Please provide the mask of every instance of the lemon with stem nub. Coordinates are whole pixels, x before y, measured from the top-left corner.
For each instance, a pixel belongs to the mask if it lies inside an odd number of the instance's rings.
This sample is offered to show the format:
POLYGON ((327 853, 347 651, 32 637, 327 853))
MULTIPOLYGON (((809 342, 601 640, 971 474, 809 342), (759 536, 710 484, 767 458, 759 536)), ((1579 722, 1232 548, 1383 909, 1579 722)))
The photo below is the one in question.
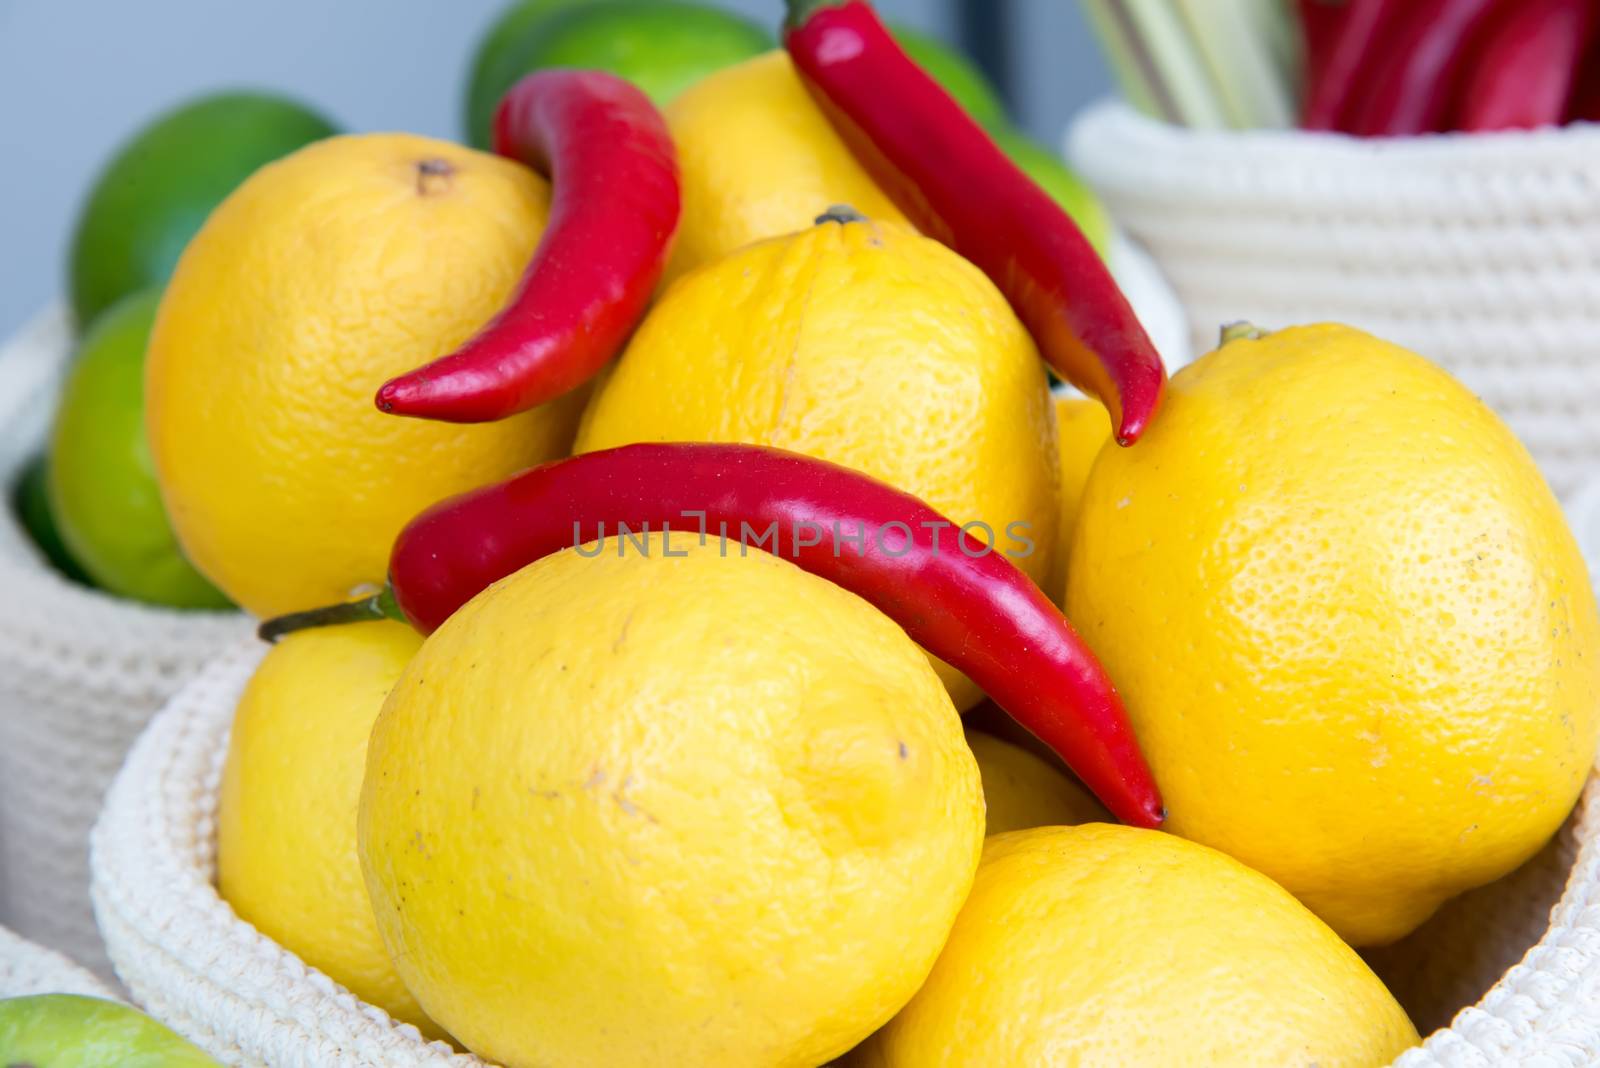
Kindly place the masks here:
MULTIPOLYGON (((922 499, 942 515, 1005 554, 1038 584, 1046 584, 1055 558, 1058 512, 1056 421, 1045 373, 1033 341, 997 289, 979 270, 947 248, 897 223, 875 220, 837 204, 799 232, 749 246, 678 281, 665 292, 596 390, 584 415, 574 451, 586 452, 638 442, 711 441, 779 447, 854 468, 922 499)), ((977 703, 980 691, 954 669, 939 667, 959 708, 977 703)), ((957 552, 954 527, 941 533, 942 552, 957 552)))
POLYGON ((1408 933, 1452 895, 1501 877, 1532 856, 1566 818, 1591 771, 1600 727, 1600 620, 1587 571, 1558 503, 1525 449, 1488 407, 1441 370, 1415 354, 1350 327, 1324 323, 1265 334, 1240 325, 1221 348, 1174 375, 1160 416, 1136 448, 1103 450, 1083 494, 1068 567, 1066 610, 1115 679, 1171 812, 1169 830, 1225 851, 1281 882, 1354 945, 1384 943, 1408 933))

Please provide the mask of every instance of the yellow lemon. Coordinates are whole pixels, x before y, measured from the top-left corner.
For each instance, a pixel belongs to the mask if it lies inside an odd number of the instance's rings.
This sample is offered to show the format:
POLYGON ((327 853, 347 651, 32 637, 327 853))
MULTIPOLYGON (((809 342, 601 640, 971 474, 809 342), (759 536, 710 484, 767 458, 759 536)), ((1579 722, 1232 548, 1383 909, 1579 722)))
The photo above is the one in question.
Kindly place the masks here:
POLYGON ((474 598, 427 640, 389 699, 373 733, 361 810, 361 854, 380 929, 403 977, 427 1013, 479 1054, 510 1067, 661 1065, 815 1066, 848 1049, 889 1018, 925 978, 970 885, 984 832, 980 780, 956 713, 925 658, 893 622, 850 593, 759 550, 722 556, 715 539, 654 535, 645 547, 605 544, 595 559, 571 549, 533 564, 474 598))
POLYGON ((1348 327, 1320 324, 1232 342, 1174 376, 1163 412, 1137 447, 1102 452, 1085 491, 1068 570, 1067 610, 1117 682, 1171 812, 1169 829, 1225 851, 1282 883, 1354 945, 1388 943, 1416 927, 1447 898, 1512 870, 1535 853, 1569 813, 1593 761, 1600 713, 1600 622, 1583 562, 1558 505, 1526 452, 1494 414, 1447 374, 1410 352, 1348 327))
MULTIPOLYGON (((937 243, 893 222, 860 221, 814 225, 789 236, 755 244, 682 279, 663 295, 591 401, 578 434, 578 452, 642 441, 731 441, 782 447, 860 470, 922 498, 956 524, 985 523, 970 529, 1043 585, 1049 575, 1057 539, 1056 423, 1043 369, 1032 341, 995 287, 974 267, 937 243)), ((980 692, 955 671, 940 666, 959 708, 975 704, 980 692)), ((956 551, 954 528, 943 533, 944 551, 956 551)))
POLYGON ((854 1063, 891 1068, 1067 1066, 1175 1066, 1380 1068, 1419 1039, 1403 1010, 1358 955, 1280 886, 1222 854, 1164 833, 1103 824, 1022 830, 988 839, 973 889, 928 980, 908 1006, 853 1057, 854 1063))
POLYGON ((434 1031, 389 961, 368 899, 357 850, 357 814, 370 731, 389 692, 422 640, 413 630, 396 622, 380 621, 295 633, 269 651, 242 695, 235 717, 219 792, 217 862, 219 892, 245 921, 358 995, 400 1019, 434 1031))
POLYGON ((670 279, 752 242, 801 230, 832 204, 848 203, 872 218, 905 222, 904 217, 861 167, 810 97, 786 53, 778 50, 709 75, 675 99, 665 112, 677 148, 682 185, 682 215, 666 277, 670 279))
POLYGON ((1112 429, 1108 413, 1101 403, 1080 396, 1056 395, 1055 402, 1059 439, 1060 479, 1060 515, 1055 563, 1057 574, 1051 580, 1048 590, 1057 600, 1062 596, 1065 570, 1070 551, 1071 536, 1076 523, 1081 498, 1094 462, 1102 447, 1111 439, 1112 429))
POLYGON ((163 299, 146 358, 146 422, 163 499, 184 553, 222 592, 253 613, 269 615, 344 599, 361 585, 382 582, 393 536, 419 510, 443 498, 565 452, 579 403, 571 399, 495 424, 460 426, 383 415, 371 399, 383 381, 443 354, 475 332, 508 297, 540 234, 547 211, 547 186, 527 168, 451 144, 405 135, 367 135, 327 139, 260 170, 215 210, 185 251, 163 299))
POLYGON ((979 768, 986 809, 986 834, 991 835, 1013 830, 1052 825, 1070 825, 1109 819, 1108 815, 1095 799, 1074 780, 1025 748, 969 727, 966 732, 966 739, 979 768))

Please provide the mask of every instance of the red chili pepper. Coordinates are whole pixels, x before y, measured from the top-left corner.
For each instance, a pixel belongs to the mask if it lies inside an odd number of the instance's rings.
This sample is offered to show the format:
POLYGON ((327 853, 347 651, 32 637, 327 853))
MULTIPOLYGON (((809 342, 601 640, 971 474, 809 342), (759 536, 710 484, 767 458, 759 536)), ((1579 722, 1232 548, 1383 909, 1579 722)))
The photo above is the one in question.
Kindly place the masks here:
POLYGON ((512 300, 490 323, 455 352, 381 386, 375 403, 386 412, 457 422, 493 421, 542 404, 585 383, 615 355, 643 314, 665 264, 680 212, 680 189, 675 150, 662 115, 637 87, 605 72, 557 69, 535 73, 522 79, 503 97, 495 118, 494 150, 549 175, 554 186, 549 222, 512 300))
POLYGON ((899 624, 922 647, 968 675, 1004 709, 1058 753, 1115 815, 1132 825, 1157 826, 1165 819, 1160 796, 1133 736, 1122 702, 1100 664, 1054 605, 1015 565, 917 499, 856 471, 809 457, 761 446, 697 443, 630 445, 547 463, 504 481, 440 503, 414 519, 399 535, 392 550, 388 591, 362 601, 281 617, 260 627, 267 641, 305 626, 383 617, 401 618, 428 634, 477 593, 539 558, 601 539, 625 526, 635 533, 676 524, 711 539, 727 538, 728 552, 761 547, 859 595, 899 624))
POLYGON ((1385 26, 1395 11, 1395 0, 1300 0, 1300 17, 1307 58, 1307 84, 1302 126, 1309 130, 1329 131, 1338 129, 1358 91, 1363 60, 1376 52, 1385 26))
POLYGON ((1579 65, 1594 30, 1597 15, 1594 0, 1521 0, 1496 12, 1485 45, 1476 56, 1462 96, 1455 125, 1459 130, 1476 132, 1532 128, 1560 123, 1572 96, 1579 65))
POLYGON ((904 52, 863 0, 834 4, 821 0, 789 0, 785 46, 815 99, 861 163, 920 230, 947 245, 980 268, 1005 295, 1035 339, 1044 358, 1063 377, 1107 405, 1120 443, 1129 445, 1139 437, 1158 408, 1166 376, 1158 354, 1103 262, 1069 216, 1001 151, 986 132, 904 52))
POLYGON ((1564 116, 1567 122, 1600 122, 1600 42, 1596 44, 1580 62, 1576 85, 1564 116))
POLYGON ((1443 131, 1458 75, 1469 60, 1471 41, 1495 6, 1496 0, 1416 0, 1397 11, 1386 44, 1368 67, 1366 93, 1353 112, 1346 131, 1363 136, 1404 136, 1443 131))

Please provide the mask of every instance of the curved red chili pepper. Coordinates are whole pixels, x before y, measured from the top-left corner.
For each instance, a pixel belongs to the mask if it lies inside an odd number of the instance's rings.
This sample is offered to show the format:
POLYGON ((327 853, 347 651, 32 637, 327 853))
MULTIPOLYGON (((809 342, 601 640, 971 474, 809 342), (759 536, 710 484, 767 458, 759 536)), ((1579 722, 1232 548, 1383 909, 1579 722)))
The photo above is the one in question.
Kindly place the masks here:
POLYGON ((1367 66, 1365 77, 1369 84, 1346 124, 1347 132, 1365 136, 1403 136, 1442 131, 1445 125, 1457 76, 1469 59, 1469 43, 1495 6, 1496 0, 1417 0, 1396 12, 1387 46, 1367 66))
POLYGON ((549 175, 553 188, 549 222, 512 301, 481 331, 453 353, 381 386, 375 401, 383 411, 455 422, 490 422, 534 407, 584 384, 617 353, 644 312, 663 269, 680 214, 680 185, 674 147, 663 117, 641 90, 605 72, 561 69, 533 73, 516 84, 502 100, 495 118, 495 150, 549 175))
POLYGON ((1307 130, 1331 131, 1338 129, 1359 89, 1363 60, 1379 50, 1381 37, 1397 6, 1397 0, 1300 0, 1300 17, 1307 58, 1307 83, 1302 125, 1307 130))
POLYGON ((1499 12, 1489 27, 1488 41, 1474 59, 1454 125, 1462 131, 1479 132, 1512 129, 1529 129, 1561 122, 1572 95, 1579 65, 1593 33, 1597 15, 1594 0, 1524 0, 1499 12))
POLYGON ((1011 715, 1058 753, 1115 815, 1132 824, 1155 827, 1165 818, 1160 796, 1132 733, 1123 704, 1103 669, 1053 603, 1015 565, 914 497, 851 469, 781 450, 746 444, 633 444, 553 462, 438 504, 413 520, 399 535, 390 558, 390 591, 365 601, 288 616, 262 624, 267 640, 305 626, 392 615, 428 633, 484 588, 542 557, 602 538, 625 526, 635 533, 675 525, 720 541, 725 532, 729 553, 761 547, 862 597, 896 622, 922 647, 965 673, 1011 715))
POLYGON ((1063 377, 1107 405, 1120 443, 1132 444, 1146 428, 1158 407, 1166 378, 1161 359, 1109 271, 1070 217, 996 146, 990 136, 901 49, 868 5, 858 0, 820 6, 818 0, 789 0, 785 46, 810 91, 857 159, 920 230, 947 245, 980 268, 1002 291, 1034 338, 1045 360, 1063 377))

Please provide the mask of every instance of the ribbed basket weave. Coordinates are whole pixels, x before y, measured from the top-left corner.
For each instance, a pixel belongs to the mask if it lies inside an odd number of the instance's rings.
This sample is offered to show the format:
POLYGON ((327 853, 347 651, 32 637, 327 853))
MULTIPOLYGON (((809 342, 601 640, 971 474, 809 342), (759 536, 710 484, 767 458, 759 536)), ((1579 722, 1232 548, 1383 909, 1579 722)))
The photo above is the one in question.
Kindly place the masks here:
MULTIPOLYGON (((0 923, 60 951, 109 977, 109 965, 93 923, 88 897, 87 839, 105 791, 135 737, 162 703, 212 655, 247 631, 242 615, 161 610, 117 599, 70 583, 45 563, 9 507, 0 507, 0 923)), ((64 310, 43 315, 0 350, 0 480, 7 489, 44 440, 63 369, 71 356, 71 335, 64 310)))
POLYGON ((1503 134, 1371 140, 1282 131, 1223 132, 1190 130, 1159 123, 1113 101, 1087 109, 1069 132, 1069 155, 1128 231, 1152 253, 1185 305, 1197 353, 1214 348, 1219 324, 1244 318, 1267 328, 1321 320, 1344 321, 1407 346, 1446 366, 1506 419, 1564 497, 1593 474, 1600 454, 1600 125, 1503 134))
POLYGON ((0 927, 0 998, 5 998, 54 993, 65 993, 107 998, 114 996, 96 977, 58 953, 32 943, 5 929, 0 927))

